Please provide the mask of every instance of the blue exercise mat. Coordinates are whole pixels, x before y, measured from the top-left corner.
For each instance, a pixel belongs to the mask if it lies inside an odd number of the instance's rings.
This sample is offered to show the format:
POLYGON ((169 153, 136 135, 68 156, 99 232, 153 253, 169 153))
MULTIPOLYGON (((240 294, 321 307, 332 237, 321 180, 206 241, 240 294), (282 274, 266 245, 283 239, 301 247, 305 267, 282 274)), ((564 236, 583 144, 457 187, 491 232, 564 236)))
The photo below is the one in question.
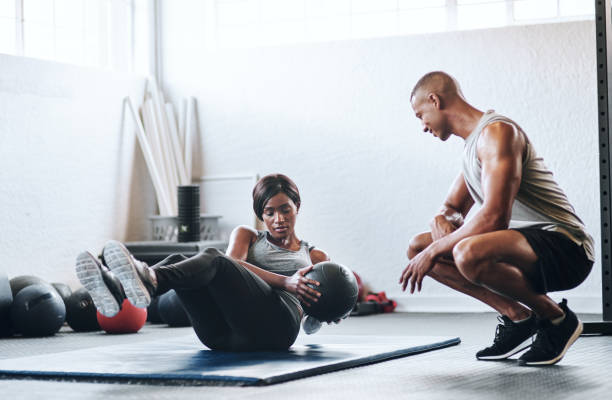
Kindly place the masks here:
POLYGON ((301 336, 290 350, 283 352, 252 352, 236 353, 207 350, 194 335, 190 335, 156 341, 98 347, 43 355, 0 360, 0 375, 28 377, 42 379, 67 379, 112 382, 124 382, 195 385, 200 384, 243 385, 266 385, 411 355, 459 344, 460 338, 405 336, 341 336, 323 335, 301 336))

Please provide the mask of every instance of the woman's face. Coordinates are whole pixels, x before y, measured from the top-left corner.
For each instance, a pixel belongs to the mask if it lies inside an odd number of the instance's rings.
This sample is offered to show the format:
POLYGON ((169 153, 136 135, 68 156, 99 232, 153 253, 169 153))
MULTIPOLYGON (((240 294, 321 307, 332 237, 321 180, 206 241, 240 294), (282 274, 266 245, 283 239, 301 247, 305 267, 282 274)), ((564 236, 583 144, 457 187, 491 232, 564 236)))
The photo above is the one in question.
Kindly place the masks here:
POLYGON ((298 213, 298 209, 292 200, 284 193, 280 192, 268 200, 264 207, 262 217, 267 229, 273 238, 278 239, 283 239, 288 237, 293 234, 297 215, 298 213))

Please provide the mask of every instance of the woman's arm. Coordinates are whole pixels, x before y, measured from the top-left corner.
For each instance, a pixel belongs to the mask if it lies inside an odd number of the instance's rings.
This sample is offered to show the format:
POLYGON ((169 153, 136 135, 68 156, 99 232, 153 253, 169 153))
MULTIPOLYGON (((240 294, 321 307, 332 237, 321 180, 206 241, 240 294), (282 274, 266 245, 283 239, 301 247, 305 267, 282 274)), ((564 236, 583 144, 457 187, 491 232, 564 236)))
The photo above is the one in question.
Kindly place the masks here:
POLYGON ((230 257, 261 278, 272 287, 281 288, 285 289, 285 276, 267 271, 247 262, 246 261, 249 248, 255 241, 257 237, 257 233, 254 229, 247 226, 238 226, 231 233, 227 250, 226 255, 230 257))
POLYGON ((317 264, 317 263, 326 261, 330 261, 330 258, 327 253, 322 250, 316 248, 312 248, 310 251, 310 257, 313 264, 317 264))
POLYGON ((246 262, 249 248, 255 241, 257 237, 257 231, 247 226, 239 226, 232 231, 230 236, 229 243, 226 255, 230 257, 261 278, 272 287, 277 288, 284 289, 296 295, 301 300, 308 304, 308 301, 316 301, 320 294, 315 290, 307 286, 307 284, 319 285, 319 283, 313 280, 303 277, 313 266, 300 269, 297 273, 289 277, 268 271, 246 262))

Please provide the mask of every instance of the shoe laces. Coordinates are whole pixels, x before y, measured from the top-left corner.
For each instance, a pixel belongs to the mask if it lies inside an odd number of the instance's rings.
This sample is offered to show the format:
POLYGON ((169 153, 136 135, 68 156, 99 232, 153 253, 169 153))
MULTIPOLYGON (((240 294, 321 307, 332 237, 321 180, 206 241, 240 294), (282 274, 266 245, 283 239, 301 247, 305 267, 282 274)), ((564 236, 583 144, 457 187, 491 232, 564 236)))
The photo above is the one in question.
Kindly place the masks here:
POLYGON ((506 324, 504 320, 501 316, 496 317, 500 323, 497 325, 494 340, 494 345, 503 342, 507 337, 511 335, 514 329, 514 326, 510 324, 506 324))

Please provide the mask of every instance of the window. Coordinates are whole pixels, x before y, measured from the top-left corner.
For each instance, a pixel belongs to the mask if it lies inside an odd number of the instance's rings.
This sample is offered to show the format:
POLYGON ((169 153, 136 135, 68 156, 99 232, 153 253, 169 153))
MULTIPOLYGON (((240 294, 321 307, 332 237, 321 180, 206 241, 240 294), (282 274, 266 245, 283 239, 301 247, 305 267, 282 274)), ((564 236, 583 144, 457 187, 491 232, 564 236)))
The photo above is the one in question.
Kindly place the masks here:
POLYGON ((487 28, 521 24, 564 21, 579 19, 592 19, 594 15, 594 2, 590 0, 207 0, 214 15, 213 40, 206 40, 209 48, 252 47, 291 43, 310 42, 400 35, 418 33, 487 28))
POLYGON ((0 0, 0 53, 52 60, 73 64, 100 67, 128 71, 134 70, 133 65, 134 21, 138 16, 139 4, 147 0, 0 0))

